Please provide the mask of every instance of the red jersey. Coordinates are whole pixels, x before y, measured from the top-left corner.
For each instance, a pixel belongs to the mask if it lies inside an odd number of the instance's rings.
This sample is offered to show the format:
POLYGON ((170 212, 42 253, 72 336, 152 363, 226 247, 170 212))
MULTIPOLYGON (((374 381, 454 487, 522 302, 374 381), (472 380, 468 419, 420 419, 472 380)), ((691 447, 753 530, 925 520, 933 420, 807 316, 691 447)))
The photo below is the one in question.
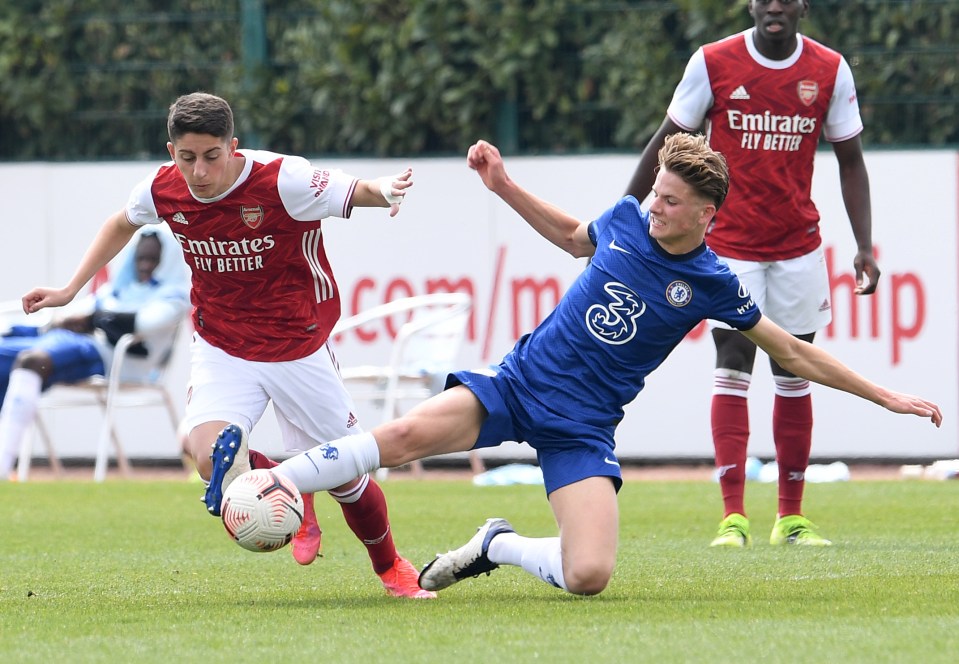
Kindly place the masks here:
POLYGON ((667 112, 675 124, 692 131, 705 124, 710 147, 724 154, 730 169, 729 195, 707 231, 706 243, 719 255, 749 261, 785 260, 809 253, 821 244, 818 211, 811 197, 813 166, 820 135, 833 142, 847 140, 863 130, 851 71, 840 54, 807 37, 797 36, 797 50, 784 61, 769 60, 758 53, 753 43, 754 28, 700 48, 690 61, 667 112))
POLYGON ((198 333, 208 342, 233 356, 256 361, 290 361, 310 355, 325 343, 340 314, 340 296, 323 246, 321 220, 330 216, 349 217, 356 179, 340 172, 316 168, 304 159, 261 151, 240 150, 246 161, 243 173, 226 193, 209 200, 195 198, 173 162, 165 164, 134 189, 126 210, 133 224, 168 222, 192 271, 193 322, 198 333))

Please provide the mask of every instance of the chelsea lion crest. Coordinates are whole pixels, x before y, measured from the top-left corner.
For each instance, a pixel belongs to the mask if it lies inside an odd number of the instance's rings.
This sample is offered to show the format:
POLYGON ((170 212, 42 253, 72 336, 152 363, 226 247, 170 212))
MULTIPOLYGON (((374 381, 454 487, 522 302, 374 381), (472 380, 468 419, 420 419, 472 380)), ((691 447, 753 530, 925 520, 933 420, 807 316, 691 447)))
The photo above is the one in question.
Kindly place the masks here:
POLYGON ((692 290, 688 283, 677 280, 669 284, 666 290, 666 296, 669 303, 676 307, 684 307, 690 303, 692 298, 692 290))

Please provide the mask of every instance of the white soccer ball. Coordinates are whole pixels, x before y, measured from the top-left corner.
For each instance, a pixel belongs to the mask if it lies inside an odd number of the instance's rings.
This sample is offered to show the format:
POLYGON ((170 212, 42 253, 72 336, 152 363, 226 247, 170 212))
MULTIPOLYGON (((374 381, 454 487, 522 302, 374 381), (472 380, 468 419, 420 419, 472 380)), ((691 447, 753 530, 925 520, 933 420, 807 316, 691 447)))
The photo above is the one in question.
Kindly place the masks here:
POLYGON ((304 506, 301 494, 290 480, 267 469, 255 469, 239 476, 225 489, 221 511, 222 521, 227 532, 241 547, 256 552, 266 552, 278 550, 289 543, 299 528, 303 518, 304 506))

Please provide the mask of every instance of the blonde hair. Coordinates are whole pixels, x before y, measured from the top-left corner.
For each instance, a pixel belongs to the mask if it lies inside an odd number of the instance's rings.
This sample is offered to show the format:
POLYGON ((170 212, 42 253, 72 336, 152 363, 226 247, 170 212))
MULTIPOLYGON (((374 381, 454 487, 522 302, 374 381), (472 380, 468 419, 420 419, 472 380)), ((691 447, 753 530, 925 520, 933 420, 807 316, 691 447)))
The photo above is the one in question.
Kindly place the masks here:
POLYGON ((668 136, 658 153, 659 167, 676 175, 703 197, 713 202, 718 211, 728 194, 729 182, 728 166, 722 154, 711 149, 703 135, 693 135, 680 132, 668 136))

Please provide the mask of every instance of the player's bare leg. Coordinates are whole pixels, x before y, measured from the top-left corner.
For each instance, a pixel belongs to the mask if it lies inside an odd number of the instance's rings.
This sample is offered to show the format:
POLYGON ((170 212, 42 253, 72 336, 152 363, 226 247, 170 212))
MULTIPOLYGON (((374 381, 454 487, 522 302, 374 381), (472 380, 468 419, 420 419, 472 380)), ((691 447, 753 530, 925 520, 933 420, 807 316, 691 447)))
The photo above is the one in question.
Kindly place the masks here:
POLYGON ((599 593, 606 588, 615 566, 618 543, 618 533, 619 521, 615 487, 610 477, 591 477, 556 490, 548 496, 560 530, 563 570, 567 590, 572 593, 590 595, 599 593))
POLYGON ((212 421, 198 425, 188 432, 184 445, 184 451, 191 459, 201 479, 205 482, 209 482, 212 470, 212 463, 210 457, 211 444, 217 438, 219 434, 229 423, 224 421, 212 421))
POLYGON ((200 476, 208 485, 202 499, 211 515, 219 516, 224 491, 235 478, 251 469, 248 444, 248 432, 239 425, 217 421, 200 424, 189 433, 188 440, 189 451, 200 476), (210 445, 212 439, 212 452, 210 445))
POLYGON ((466 544, 445 554, 440 554, 426 566, 420 576, 420 584, 424 587, 438 590, 464 579, 489 573, 502 565, 518 566, 547 583, 576 594, 591 595, 601 593, 608 583, 614 567, 618 542, 618 508, 613 483, 608 477, 592 477, 551 492, 549 499, 560 528, 560 537, 530 538, 517 534, 509 522, 502 518, 489 519, 466 544))
POLYGON ((327 490, 340 502, 346 519, 356 535, 367 545, 374 568, 390 594, 411 597, 432 597, 434 593, 422 592, 417 582, 418 573, 410 563, 394 552, 384 497, 378 485, 369 478, 368 473, 382 467, 393 467, 437 453, 467 450, 476 439, 485 411, 472 393, 463 386, 446 391, 419 405, 401 418, 376 427, 372 433, 356 434, 325 443, 283 462, 278 471, 295 482, 301 492, 327 490))

